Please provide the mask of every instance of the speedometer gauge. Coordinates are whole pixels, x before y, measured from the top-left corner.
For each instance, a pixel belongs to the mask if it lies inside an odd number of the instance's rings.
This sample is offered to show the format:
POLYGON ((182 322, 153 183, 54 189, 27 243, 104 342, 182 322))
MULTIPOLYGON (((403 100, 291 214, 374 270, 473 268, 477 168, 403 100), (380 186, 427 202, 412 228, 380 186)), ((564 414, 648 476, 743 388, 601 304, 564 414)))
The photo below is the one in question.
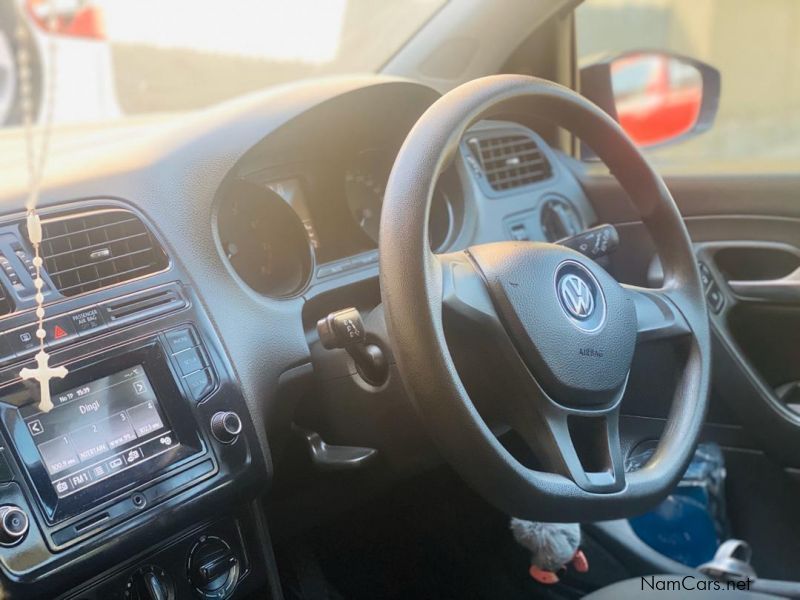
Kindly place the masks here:
POLYGON ((299 292, 308 281, 313 265, 313 256, 305 228, 295 211, 279 196, 272 190, 246 181, 236 180, 230 185, 220 205, 218 216, 218 227, 220 243, 228 262, 245 283, 258 293, 273 297, 289 297, 299 292))

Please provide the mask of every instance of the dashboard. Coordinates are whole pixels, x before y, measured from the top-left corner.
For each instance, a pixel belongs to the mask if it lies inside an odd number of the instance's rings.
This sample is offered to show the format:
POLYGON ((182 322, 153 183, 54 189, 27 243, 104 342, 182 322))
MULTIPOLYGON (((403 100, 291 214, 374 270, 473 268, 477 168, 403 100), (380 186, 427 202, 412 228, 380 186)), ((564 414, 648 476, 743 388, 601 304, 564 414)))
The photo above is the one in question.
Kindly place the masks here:
MULTIPOLYGON (((284 87, 123 137, 114 131, 95 133, 89 143, 55 137, 49 182, 42 195, 48 340, 55 364, 69 366, 69 376, 53 385, 54 410, 44 414, 36 408, 36 390, 19 379, 19 369, 32 361, 34 312, 29 242, 23 232, 25 185, 20 168, 12 168, 0 194, 0 445, 0 504, 25 521, 24 532, 0 532, 0 578, 12 597, 147 598, 158 585, 165 597, 237 598, 263 588, 280 597, 263 499, 285 440, 297 429, 379 450, 396 473, 411 472, 436 459, 396 378, 381 316, 377 279, 382 195, 395 157, 412 125, 439 94, 426 86, 399 79, 367 77, 325 80, 284 87), (314 325, 331 310, 348 306, 365 308, 370 338, 384 345, 390 367, 388 383, 376 386, 364 381, 345 352, 322 349, 314 325), (307 394, 309 380, 321 393, 307 394), (75 169, 76 160, 93 168, 75 169), (74 151, 57 152, 63 143, 74 151)), ((506 121, 476 122, 461 141, 433 191, 428 230, 432 250, 446 253, 496 239, 557 240, 597 224, 595 212, 561 156, 530 125, 506 121)))

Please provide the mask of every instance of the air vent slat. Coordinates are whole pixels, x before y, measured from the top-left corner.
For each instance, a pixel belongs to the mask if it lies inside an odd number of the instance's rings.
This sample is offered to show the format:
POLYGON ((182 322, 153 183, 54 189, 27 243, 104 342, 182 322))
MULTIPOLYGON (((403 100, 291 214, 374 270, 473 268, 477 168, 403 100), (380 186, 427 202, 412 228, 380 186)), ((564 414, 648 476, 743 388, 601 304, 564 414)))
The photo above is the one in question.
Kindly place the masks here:
MULTIPOLYGON (((142 253, 151 252, 150 247, 145 249, 139 250, 125 254, 95 261, 90 265, 95 266, 102 265, 113 261, 117 261, 127 256, 135 256, 142 253)), ((85 268, 85 265, 80 265, 78 266, 69 268, 54 272, 47 272, 51 277, 55 277, 84 268, 85 268)))
POLYGON ((64 296, 71 296, 95 290, 157 272, 166 268, 168 261, 165 253, 142 221, 131 212, 121 209, 109 209, 43 221, 43 232, 42 251, 45 269, 55 285, 64 296))
POLYGON ((495 191, 504 191, 509 190, 548 179, 552 176, 552 169, 549 162, 533 139, 525 135, 516 134, 496 137, 476 138, 468 140, 468 144, 473 150, 483 170, 489 184, 495 191))
MULTIPOLYGON (((86 233, 90 233, 94 231, 102 230, 106 228, 109 224, 105 224, 92 227, 79 228, 76 230, 61 234, 55 235, 48 238, 48 241, 53 242, 59 239, 69 237, 79 232, 86 233)), ((143 229, 144 227, 137 218, 133 217, 133 218, 126 219, 114 222, 113 224, 122 225, 129 223, 138 223, 143 229)))
POLYGON ((48 257, 54 259, 62 256, 71 254, 76 251, 90 250, 108 245, 110 243, 115 243, 134 239, 145 236, 151 235, 145 231, 146 232, 137 233, 126 237, 111 241, 112 242, 106 241, 100 242, 87 246, 81 248, 77 248, 73 250, 67 250, 63 252, 50 254, 48 257))
POLYGON ((515 158, 520 158, 520 162, 515 162, 512 168, 505 160, 501 161, 489 161, 485 167, 487 174, 496 172, 500 172, 514 168, 519 169, 528 169, 532 171, 538 171, 540 167, 547 164, 545 160, 537 153, 536 158, 527 160, 523 163, 520 154, 515 158))
MULTIPOLYGON (((125 280, 134 278, 134 274, 150 267, 148 266, 143 266, 118 273, 114 275, 98 278, 97 282, 101 284, 91 289, 97 289, 111 285, 114 283, 120 283, 125 280), (105 283, 108 280, 121 277, 123 279, 121 280, 105 283)), ((83 288, 89 285, 89 283, 82 283, 75 285, 60 289, 61 293, 67 296, 75 295, 78 292, 73 291, 77 288, 83 288)), ((89 290, 81 290, 81 292, 87 291, 89 290)))

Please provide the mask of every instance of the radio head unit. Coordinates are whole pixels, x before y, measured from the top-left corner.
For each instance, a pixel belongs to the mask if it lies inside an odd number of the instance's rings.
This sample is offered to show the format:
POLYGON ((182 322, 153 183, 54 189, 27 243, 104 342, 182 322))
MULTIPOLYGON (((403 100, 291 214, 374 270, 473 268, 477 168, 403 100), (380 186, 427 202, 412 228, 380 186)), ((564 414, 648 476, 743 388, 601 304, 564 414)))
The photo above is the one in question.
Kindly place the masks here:
POLYGON ((170 429, 143 365, 136 365, 64 391, 53 398, 55 407, 48 413, 41 412, 33 405, 24 406, 19 410, 33 439, 57 496, 63 498, 95 485, 104 480, 169 453, 161 462, 175 456, 180 444, 176 434, 170 429))
POLYGON ((113 357, 72 366, 66 378, 52 385, 53 409, 47 413, 39 411, 35 398, 37 386, 21 383, 3 399, 14 404, 0 403, 0 417, 37 493, 47 521, 54 523, 88 510, 114 497, 161 477, 206 451, 187 401, 181 395, 160 342, 152 339, 149 343, 126 349, 113 357))

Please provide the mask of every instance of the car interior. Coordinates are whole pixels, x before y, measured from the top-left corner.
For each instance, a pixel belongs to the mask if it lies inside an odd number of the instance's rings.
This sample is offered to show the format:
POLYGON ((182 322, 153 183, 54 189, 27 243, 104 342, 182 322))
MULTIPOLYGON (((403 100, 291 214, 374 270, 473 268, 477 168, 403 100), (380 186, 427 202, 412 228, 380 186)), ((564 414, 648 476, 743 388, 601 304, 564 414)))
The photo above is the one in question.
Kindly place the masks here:
MULTIPOLYGON (((800 9, 791 2, 648 0, 425 0, 420 22, 379 23, 379 4, 342 1, 362 32, 362 53, 377 52, 377 36, 394 45, 378 67, 346 64, 341 73, 309 73, 196 109, 61 125, 35 116, 0 133, 0 597, 84 600, 471 598, 630 598, 648 595, 800 598, 800 168, 799 46, 790 31, 800 26, 800 9), (752 30, 778 20, 785 24, 760 54, 752 30), (41 146, 47 170, 38 173, 31 152, 41 146)), ((168 18, 150 25, 170 35, 168 18)), ((245 19, 271 18, 256 8, 245 19)), ((3 21, 22 14, 1 8, 3 21)), ((310 12, 326 3, 303 2, 310 12)))

